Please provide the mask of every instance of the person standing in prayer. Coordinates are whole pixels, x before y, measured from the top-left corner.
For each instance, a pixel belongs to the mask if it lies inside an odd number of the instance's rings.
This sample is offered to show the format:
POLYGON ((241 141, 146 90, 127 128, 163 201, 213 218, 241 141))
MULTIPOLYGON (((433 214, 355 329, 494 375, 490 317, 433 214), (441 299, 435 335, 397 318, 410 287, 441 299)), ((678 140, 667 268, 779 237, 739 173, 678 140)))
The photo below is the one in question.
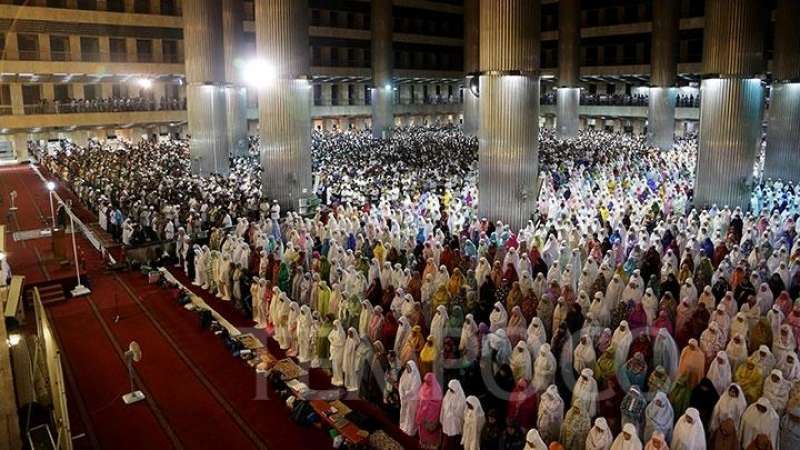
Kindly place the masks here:
POLYGON ((558 392, 557 386, 551 384, 542 395, 540 401, 538 415, 537 427, 544 441, 548 442, 557 441, 560 435, 560 430, 564 415, 564 403, 558 392))
POLYGON ((665 393, 660 391, 655 394, 652 401, 648 405, 645 410, 645 417, 644 438, 647 442, 655 433, 661 433, 667 442, 671 440, 674 422, 674 413, 671 405, 665 393))
POLYGON ((344 385, 349 392, 357 391, 360 378, 358 371, 361 362, 357 358, 357 351, 361 340, 355 328, 351 327, 347 332, 342 359, 342 371, 344 375, 344 385))
POLYGON ((565 450, 583 450, 591 425, 591 418, 586 410, 584 410, 579 404, 574 404, 566 413, 561 429, 560 443, 564 444, 565 450))
POLYGON ((401 430, 409 436, 416 436, 418 429, 416 417, 419 399, 419 392, 421 385, 420 374, 414 361, 408 361, 399 380, 398 389, 400 404, 400 420, 399 425, 401 430))
POLYGON ((339 320, 333 321, 333 327, 328 336, 332 372, 331 385, 339 387, 344 385, 344 374, 343 367, 345 347, 347 335, 339 320))
POLYGON ((630 423, 626 423, 623 427, 621 433, 616 438, 610 448, 610 450, 642 450, 643 448, 642 444, 637 434, 636 427, 630 423))
POLYGON ((481 435, 485 424, 485 416, 480 402, 477 397, 473 396, 466 397, 466 407, 464 417, 464 427, 463 427, 461 443, 463 450, 480 450, 481 435))
POLYGON ((442 450, 452 450, 460 448, 461 436, 463 430, 466 405, 466 399, 460 383, 456 378, 449 381, 447 391, 444 395, 439 420, 442 426, 443 439, 442 446, 442 450))
POLYGON ((800 407, 795 407, 792 409, 788 410, 781 420, 780 429, 780 448, 784 450, 800 448, 800 407))
POLYGON ((779 417, 768 400, 762 397, 747 408, 742 416, 739 435, 742 449, 748 449, 758 436, 762 434, 766 436, 771 444, 773 449, 777 449, 779 434, 779 417))
POLYGON ((647 442, 645 445, 644 450, 669 450, 669 447, 665 439, 663 434, 660 432, 655 432, 647 442))
POLYGON ((685 375, 688 377, 687 381, 690 388, 694 388, 704 376, 705 372, 705 356, 698 346, 698 342, 694 339, 690 339, 686 348, 682 350, 679 362, 678 372, 678 376, 685 375))
POLYGON ((416 423, 419 434, 419 443, 421 448, 426 449, 434 449, 439 448, 442 436, 442 430, 439 422, 442 404, 442 393, 441 388, 433 373, 429 373, 424 376, 424 380, 420 389, 417 409, 416 414, 416 423))
MULTIPOLYGON (((538 431, 534 428, 535 429, 530 429, 526 435, 525 444, 524 450, 548 450, 548 446, 544 442, 540 436, 538 431)), ((607 450, 606 448, 601 450, 607 450)))
POLYGON ((674 428, 671 448, 674 450, 706 450, 706 438, 704 428, 698 410, 694 408, 688 408, 686 412, 677 422, 674 428))
POLYGON ((588 433, 585 444, 585 450, 609 450, 614 440, 613 436, 605 418, 600 417, 595 420, 594 425, 588 433))
POLYGON ((638 386, 635 385, 630 387, 628 392, 623 399, 620 408, 622 424, 633 424, 635 427, 637 432, 637 436, 642 433, 639 431, 643 429, 645 419, 644 414, 647 404, 645 399, 638 386))

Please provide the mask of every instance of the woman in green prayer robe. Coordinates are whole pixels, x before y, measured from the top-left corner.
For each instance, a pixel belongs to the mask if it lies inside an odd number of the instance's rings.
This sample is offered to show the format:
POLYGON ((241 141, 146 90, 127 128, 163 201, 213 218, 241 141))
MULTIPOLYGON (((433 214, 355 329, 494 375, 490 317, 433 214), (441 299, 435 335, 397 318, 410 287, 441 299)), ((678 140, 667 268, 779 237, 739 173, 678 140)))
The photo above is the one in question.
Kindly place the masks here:
POLYGON ((283 292, 291 293, 291 278, 289 269, 288 265, 283 261, 280 265, 278 283, 280 290, 283 292))
POLYGON ((317 340, 316 344, 317 358, 319 359, 321 367, 329 367, 330 347, 329 340, 329 336, 333 328, 332 323, 333 319, 329 316, 325 316, 317 334, 317 340))

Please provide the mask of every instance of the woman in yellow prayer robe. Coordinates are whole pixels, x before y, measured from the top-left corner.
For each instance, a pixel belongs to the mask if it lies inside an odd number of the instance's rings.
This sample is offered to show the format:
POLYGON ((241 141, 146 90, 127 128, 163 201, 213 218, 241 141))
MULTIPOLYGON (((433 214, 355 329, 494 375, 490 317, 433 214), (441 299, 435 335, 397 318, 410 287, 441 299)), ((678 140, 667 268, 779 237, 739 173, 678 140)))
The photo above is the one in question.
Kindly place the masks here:
POLYGON ((410 334, 402 348, 400 355, 401 366, 405 366, 407 362, 412 361, 418 364, 419 353, 423 348, 425 343, 425 339, 422 334, 422 330, 419 325, 415 325, 412 329, 410 334))
POLYGON ((749 404, 753 403, 761 397, 764 383, 763 374, 755 356, 751 356, 735 371, 734 382, 738 384, 742 389, 749 404))
POLYGON ((448 307, 450 300, 450 295, 447 289, 447 285, 442 283, 435 292, 432 297, 432 308, 435 310, 439 306, 443 306, 448 307))
POLYGON ((428 373, 432 373, 436 374, 435 367, 438 356, 438 349, 437 349, 432 336, 428 336, 426 342, 419 355, 419 365, 420 375, 424 377, 428 373))
POLYGON ((464 278, 459 268, 456 267, 451 275, 447 285, 447 290, 451 298, 459 295, 464 284, 464 278))
POLYGON ((680 356, 678 370, 678 376, 683 375, 687 375, 688 379, 687 381, 690 388, 694 388, 702 379, 705 375, 705 356, 695 339, 691 339, 687 347, 683 349, 680 356))

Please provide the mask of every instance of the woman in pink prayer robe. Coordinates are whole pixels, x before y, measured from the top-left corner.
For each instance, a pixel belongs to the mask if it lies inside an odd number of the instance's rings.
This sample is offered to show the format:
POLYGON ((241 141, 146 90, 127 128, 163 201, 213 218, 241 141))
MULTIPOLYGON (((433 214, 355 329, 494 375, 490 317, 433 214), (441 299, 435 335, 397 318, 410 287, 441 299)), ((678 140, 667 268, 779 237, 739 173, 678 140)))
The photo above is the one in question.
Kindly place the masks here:
POLYGON ((429 372, 425 377, 419 392, 419 401, 416 416, 416 422, 418 426, 418 430, 420 447, 424 449, 434 449, 438 448, 441 442, 441 426, 439 421, 443 395, 442 390, 434 374, 429 372))

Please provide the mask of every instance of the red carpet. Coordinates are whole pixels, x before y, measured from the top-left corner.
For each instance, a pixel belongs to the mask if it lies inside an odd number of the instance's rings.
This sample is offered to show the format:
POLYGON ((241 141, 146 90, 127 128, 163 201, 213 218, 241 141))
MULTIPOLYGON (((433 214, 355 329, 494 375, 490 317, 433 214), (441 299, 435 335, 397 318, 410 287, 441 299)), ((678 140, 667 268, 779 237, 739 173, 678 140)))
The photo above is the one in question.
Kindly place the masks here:
MULTIPOLYGON (((330 448, 328 433, 318 428, 301 428, 289 419, 287 409, 276 393, 268 391, 268 400, 257 399, 258 378, 252 368, 231 356, 216 336, 200 329, 197 314, 182 309, 174 300, 174 291, 147 284, 144 276, 134 271, 117 275, 104 273, 102 259, 86 240, 80 238, 81 265, 90 277, 93 293, 89 296, 50 306, 48 311, 62 347, 73 436, 86 432, 86 437, 75 441, 75 449, 277 449, 330 448), (138 387, 147 393, 147 400, 131 406, 124 405, 120 397, 130 389, 123 353, 133 339, 143 348, 143 360, 135 365, 138 387), (118 311, 121 321, 113 322, 118 311)), ((26 166, 12 169, 0 169, 0 182, 3 192, 14 188, 19 193, 16 229, 35 229, 41 226, 37 215, 45 206, 49 210, 47 192, 38 177, 26 166)), ((56 266, 48 260, 51 254, 49 238, 13 243, 8 235, 9 260, 15 273, 27 275, 29 282, 69 275, 74 268, 56 266)), ((406 437, 372 404, 355 400, 349 406, 376 419, 407 448, 416 448, 416 441, 406 437)), ((212 306, 237 326, 248 327, 253 324, 227 303, 201 293, 212 306)), ((312 370, 308 382, 312 388, 323 389, 330 387, 327 375, 322 370, 312 370)), ((94 221, 92 214, 84 210, 86 224, 94 221)), ((270 340, 270 349, 278 355, 279 351, 270 340)), ((8 206, 4 200, 0 213, 8 206)))

